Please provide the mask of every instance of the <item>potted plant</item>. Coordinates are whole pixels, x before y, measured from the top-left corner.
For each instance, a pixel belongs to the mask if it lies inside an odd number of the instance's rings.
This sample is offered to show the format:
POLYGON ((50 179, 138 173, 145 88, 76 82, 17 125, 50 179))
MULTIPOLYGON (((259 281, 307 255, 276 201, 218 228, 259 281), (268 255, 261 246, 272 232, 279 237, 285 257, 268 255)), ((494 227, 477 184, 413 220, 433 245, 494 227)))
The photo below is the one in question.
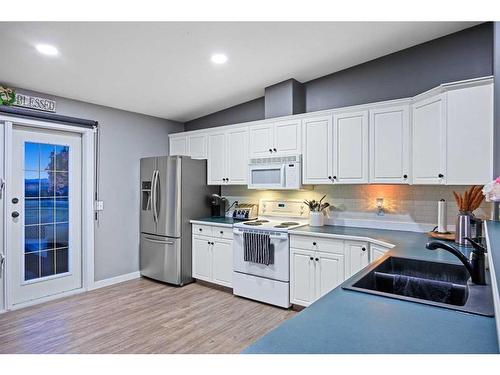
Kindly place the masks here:
POLYGON ((487 202, 492 202, 493 206, 492 207, 492 215, 491 219, 494 221, 500 221, 500 176, 488 184, 483 187, 482 191, 485 198, 487 202))
POLYGON ((308 207, 310 211, 309 224, 311 226, 323 226, 324 222, 325 210, 331 205, 328 203, 323 201, 326 196, 325 194, 319 201, 314 200, 308 201, 310 200, 305 200, 304 202, 308 207))

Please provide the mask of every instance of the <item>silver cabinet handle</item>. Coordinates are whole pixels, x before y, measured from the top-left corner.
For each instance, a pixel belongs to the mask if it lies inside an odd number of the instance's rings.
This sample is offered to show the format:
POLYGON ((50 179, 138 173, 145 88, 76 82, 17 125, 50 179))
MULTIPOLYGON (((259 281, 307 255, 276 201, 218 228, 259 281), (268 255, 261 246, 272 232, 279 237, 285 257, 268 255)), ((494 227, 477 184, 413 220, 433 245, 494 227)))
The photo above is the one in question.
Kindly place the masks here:
POLYGON ((0 177, 0 199, 2 199, 3 195, 3 191, 5 186, 5 182, 2 177, 1 179, 0 177))
POLYGON ((175 243, 172 241, 165 241, 157 240, 149 237, 145 237, 144 235, 144 239, 150 242, 163 244, 172 245, 175 243))
POLYGON ((0 276, 2 276, 4 264, 5 264, 5 257, 3 253, 0 253, 0 276))

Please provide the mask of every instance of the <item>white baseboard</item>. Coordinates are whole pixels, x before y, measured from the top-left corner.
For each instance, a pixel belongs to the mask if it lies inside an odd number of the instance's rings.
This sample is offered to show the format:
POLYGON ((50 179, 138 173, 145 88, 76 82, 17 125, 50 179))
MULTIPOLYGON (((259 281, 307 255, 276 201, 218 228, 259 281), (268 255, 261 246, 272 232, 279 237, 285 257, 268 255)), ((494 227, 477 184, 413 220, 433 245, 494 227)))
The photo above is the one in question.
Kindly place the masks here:
POLYGON ((97 281, 95 281, 93 285, 88 288, 89 290, 93 290, 108 286, 127 281, 139 278, 140 276, 140 272, 138 271, 137 271, 129 273, 97 281))

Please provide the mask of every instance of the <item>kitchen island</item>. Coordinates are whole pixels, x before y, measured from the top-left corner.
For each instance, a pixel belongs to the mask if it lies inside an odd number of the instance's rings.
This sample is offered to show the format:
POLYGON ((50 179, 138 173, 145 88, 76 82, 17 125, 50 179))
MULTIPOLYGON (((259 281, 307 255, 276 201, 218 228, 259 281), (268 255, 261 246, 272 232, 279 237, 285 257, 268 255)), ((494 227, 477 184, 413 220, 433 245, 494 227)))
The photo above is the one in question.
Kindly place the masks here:
MULTIPOLYGON (((495 322, 495 318, 476 315, 438 307, 342 289, 342 285, 347 284, 350 280, 346 280, 343 284, 324 296, 290 320, 285 322, 246 349, 242 353, 417 353, 498 353, 499 349, 495 322)), ((424 246, 429 240, 424 233, 332 226, 316 227, 305 226, 289 232, 295 234, 350 239, 348 238, 366 239, 373 243, 390 244, 395 245, 387 255, 457 264, 461 264, 457 258, 443 250, 429 251, 424 246)), ((468 249, 460 248, 467 254, 468 249)))

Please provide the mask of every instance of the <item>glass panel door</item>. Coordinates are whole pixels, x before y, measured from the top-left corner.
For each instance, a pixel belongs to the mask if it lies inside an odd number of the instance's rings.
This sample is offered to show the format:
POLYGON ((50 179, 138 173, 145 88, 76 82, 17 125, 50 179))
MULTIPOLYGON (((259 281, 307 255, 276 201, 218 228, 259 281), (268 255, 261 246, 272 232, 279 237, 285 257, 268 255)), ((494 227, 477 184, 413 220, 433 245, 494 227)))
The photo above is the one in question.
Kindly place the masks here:
POLYGON ((69 272, 69 254, 68 250, 69 230, 68 214, 69 208, 69 159, 70 147, 65 145, 24 142, 24 190, 25 200, 24 241, 25 245, 24 266, 24 280, 27 281, 69 272))

